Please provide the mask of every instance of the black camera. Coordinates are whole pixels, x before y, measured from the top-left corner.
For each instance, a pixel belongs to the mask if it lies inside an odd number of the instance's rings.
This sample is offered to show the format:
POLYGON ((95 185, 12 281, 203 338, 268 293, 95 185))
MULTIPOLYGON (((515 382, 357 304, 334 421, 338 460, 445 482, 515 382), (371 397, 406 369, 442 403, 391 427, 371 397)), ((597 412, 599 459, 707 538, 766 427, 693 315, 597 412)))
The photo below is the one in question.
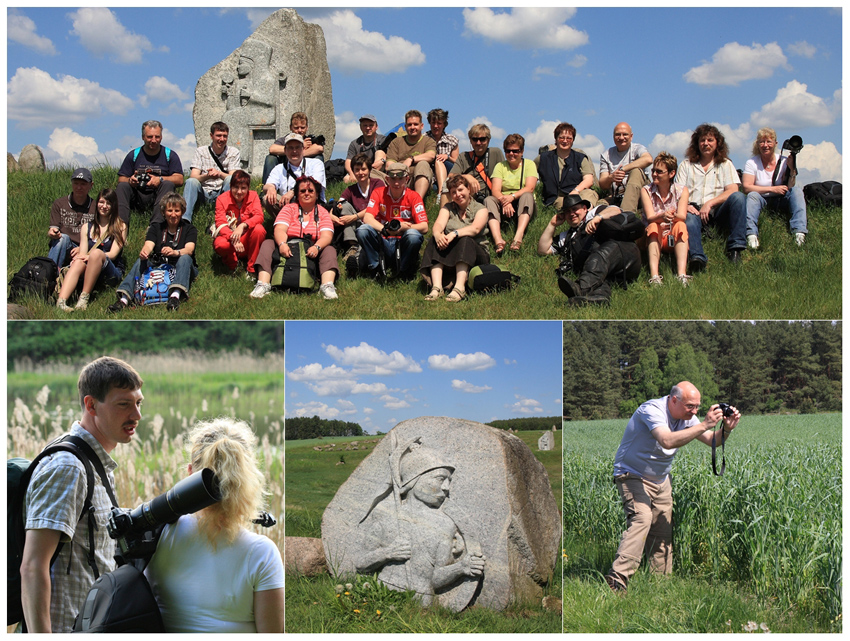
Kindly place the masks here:
POLYGON ((149 557, 155 550, 159 531, 165 524, 175 522, 181 515, 194 513, 221 500, 221 496, 217 478, 214 472, 207 467, 179 482, 166 492, 132 510, 114 507, 107 524, 107 530, 110 537, 117 540, 120 553, 125 559, 149 557))
POLYGON ((401 221, 395 217, 385 224, 381 232, 382 236, 395 236, 400 235, 401 227, 401 221))
POLYGON ((791 153, 796 154, 802 150, 803 146, 803 142, 802 138, 798 135, 793 135, 791 138, 787 139, 783 142, 782 149, 785 150, 789 150, 791 153))
POLYGON ((717 404, 719 408, 722 412, 724 418, 728 418, 733 416, 735 410, 730 404, 721 402, 717 404))
POLYGON ((139 188, 147 188, 152 176, 152 175, 145 170, 136 170, 135 174, 137 178, 139 188))

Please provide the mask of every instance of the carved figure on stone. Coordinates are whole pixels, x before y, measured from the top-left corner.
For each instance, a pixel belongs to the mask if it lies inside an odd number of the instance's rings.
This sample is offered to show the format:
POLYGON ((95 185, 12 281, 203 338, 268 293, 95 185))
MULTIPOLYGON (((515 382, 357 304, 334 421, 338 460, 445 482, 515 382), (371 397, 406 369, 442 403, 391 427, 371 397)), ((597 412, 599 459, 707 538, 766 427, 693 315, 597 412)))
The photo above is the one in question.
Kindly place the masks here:
POLYGON ((454 467, 443 460, 437 451, 423 445, 421 436, 401 446, 395 445, 388 465, 391 476, 391 486, 376 498, 361 521, 355 534, 358 540, 359 556, 354 559, 356 570, 361 573, 379 572, 379 579, 394 591, 414 590, 423 605, 428 606, 435 602, 458 611, 467 605, 484 573, 486 560, 478 543, 464 536, 453 519, 441 510, 449 494, 454 467), (460 591, 466 596, 462 603, 457 597, 460 591))
POLYGON ((221 119, 230 126, 232 142, 239 148, 250 140, 250 127, 260 125, 273 125, 275 121, 275 108, 278 80, 270 67, 272 47, 258 39, 248 38, 240 49, 236 79, 229 71, 221 75, 221 92, 227 109, 221 119))

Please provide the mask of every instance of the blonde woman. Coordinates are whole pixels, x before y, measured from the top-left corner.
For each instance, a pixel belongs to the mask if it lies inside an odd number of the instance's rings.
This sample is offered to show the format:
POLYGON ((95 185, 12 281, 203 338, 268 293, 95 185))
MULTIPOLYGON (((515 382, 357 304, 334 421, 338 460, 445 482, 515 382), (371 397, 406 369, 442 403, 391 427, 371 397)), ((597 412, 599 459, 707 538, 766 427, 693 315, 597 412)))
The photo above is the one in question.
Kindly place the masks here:
POLYGON ((279 633, 283 631, 284 593, 283 567, 280 552, 269 538, 249 531, 246 527, 261 509, 263 498, 263 478, 256 461, 257 438, 247 423, 230 418, 220 418, 195 425, 189 436, 190 461, 188 473, 206 468, 213 469, 218 479, 222 497, 221 501, 192 515, 184 515, 163 530, 157 549, 146 571, 146 575, 156 596, 167 632, 279 633))

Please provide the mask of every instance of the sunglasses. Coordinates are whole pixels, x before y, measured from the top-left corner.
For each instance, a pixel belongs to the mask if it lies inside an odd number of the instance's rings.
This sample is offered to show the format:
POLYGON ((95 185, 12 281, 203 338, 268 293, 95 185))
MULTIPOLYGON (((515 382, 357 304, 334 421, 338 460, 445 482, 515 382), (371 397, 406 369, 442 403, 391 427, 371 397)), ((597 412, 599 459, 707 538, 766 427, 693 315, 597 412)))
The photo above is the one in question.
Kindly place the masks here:
POLYGON ((484 136, 480 137, 471 137, 470 140, 472 142, 484 142, 490 139, 487 137, 482 137, 484 136))
POLYGON ((299 189, 298 193, 300 194, 307 193, 316 193, 315 189, 299 189))
POLYGON ((518 154, 522 153, 522 150, 518 149, 506 149, 505 152, 505 154, 518 154))
POLYGON ((658 174, 663 174, 668 173, 668 169, 662 169, 654 168, 650 171, 653 175, 658 174))

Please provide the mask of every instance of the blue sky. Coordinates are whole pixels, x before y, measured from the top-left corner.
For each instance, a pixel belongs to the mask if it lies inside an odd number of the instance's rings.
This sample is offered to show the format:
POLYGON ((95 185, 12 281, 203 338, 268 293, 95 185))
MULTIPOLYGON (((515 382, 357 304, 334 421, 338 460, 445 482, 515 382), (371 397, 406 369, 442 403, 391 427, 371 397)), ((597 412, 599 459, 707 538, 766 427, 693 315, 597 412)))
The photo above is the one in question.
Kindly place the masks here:
MULTIPOLYGON (((553 126, 564 119, 578 128, 577 144, 596 162, 601 151, 612 144, 612 128, 623 119, 631 123, 636 139, 654 154, 666 149, 681 159, 692 129, 703 121, 716 123, 728 138, 733 162, 742 169, 759 126, 775 127, 780 141, 796 133, 807 143, 798 160, 802 183, 841 178, 842 128, 842 17, 840 8, 586 8, 502 9, 444 7, 440 8, 301 8, 301 16, 323 26, 327 43, 337 128, 334 157, 343 157, 349 141, 358 135, 357 117, 374 112, 383 131, 401 121, 405 110, 441 107, 450 111, 449 128, 468 150, 466 131, 474 122, 488 122, 498 145, 509 132, 524 134, 529 151, 552 141, 553 126)), ((27 142, 42 146, 49 163, 80 164, 106 160, 117 165, 129 149, 140 144, 139 124, 152 117, 165 123, 164 141, 188 163, 195 146, 192 110, 195 83, 210 68, 234 51, 273 9, 195 8, 80 9, 27 7, 7 10, 7 148, 16 154, 27 142)))
POLYGON ((447 416, 483 422, 510 418, 560 416, 562 405, 562 323, 555 321, 386 321, 370 322, 348 321, 286 321, 286 416, 318 416, 359 423, 368 433, 385 432, 403 420, 420 416, 447 416))

